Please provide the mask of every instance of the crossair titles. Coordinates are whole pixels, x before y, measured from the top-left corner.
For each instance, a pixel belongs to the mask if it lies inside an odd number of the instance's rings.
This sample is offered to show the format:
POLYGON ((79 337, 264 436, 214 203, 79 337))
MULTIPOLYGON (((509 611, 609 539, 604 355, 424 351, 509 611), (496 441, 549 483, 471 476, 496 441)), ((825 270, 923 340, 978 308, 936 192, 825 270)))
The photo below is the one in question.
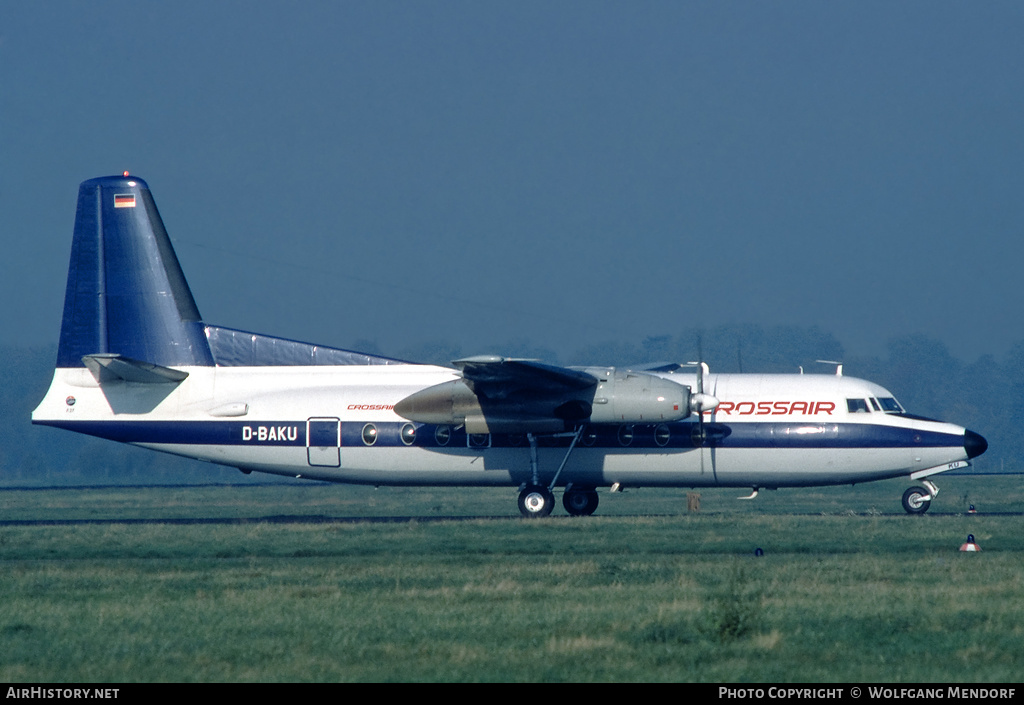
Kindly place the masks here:
POLYGON ((713 413, 718 416, 739 415, 793 415, 797 414, 812 415, 824 414, 831 416, 836 407, 836 403, 829 401, 763 401, 759 402, 747 401, 736 402, 728 401, 721 401, 715 410, 703 412, 707 414, 713 413))

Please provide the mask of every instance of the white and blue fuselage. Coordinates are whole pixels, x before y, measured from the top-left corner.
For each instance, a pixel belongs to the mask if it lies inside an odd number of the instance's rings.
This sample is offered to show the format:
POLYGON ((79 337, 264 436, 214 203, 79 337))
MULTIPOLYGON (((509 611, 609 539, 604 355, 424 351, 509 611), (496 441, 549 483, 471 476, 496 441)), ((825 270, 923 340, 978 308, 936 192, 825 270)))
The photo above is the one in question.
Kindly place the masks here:
POLYGON ((520 507, 527 516, 550 513, 551 489, 566 488, 565 507, 572 513, 592 513, 598 487, 747 487, 751 489, 846 484, 904 476, 927 484, 903 504, 910 511, 922 511, 937 490, 927 477, 964 466, 987 447, 982 437, 960 426, 907 415, 887 390, 873 383, 840 375, 711 374, 701 367, 621 373, 609 368, 564 369, 535 364, 517 366, 511 378, 496 373, 499 358, 471 358, 463 370, 403 362, 203 324, 145 182, 127 175, 89 180, 81 185, 57 366, 48 392, 32 416, 32 422, 252 471, 339 482, 384 485, 520 486, 520 507), (703 390, 714 403, 690 405, 692 388, 703 390), (613 377, 626 375, 631 386, 620 380, 618 401, 609 391, 613 377), (468 399, 471 406, 460 418, 451 410, 468 399), (451 423, 429 423, 439 415, 452 414, 451 423))
MULTIPOLYGON (((48 395, 32 415, 35 422, 252 471, 344 482, 386 485, 518 485, 530 479, 530 450, 525 434, 470 434, 452 426, 417 424, 395 414, 394 406, 413 393, 460 376, 456 370, 426 365, 398 364, 358 366, 183 367, 189 377, 175 386, 117 381, 100 385, 86 368, 56 370, 48 395)), ((893 399, 888 391, 868 381, 833 375, 708 374, 705 384, 721 402, 714 412, 705 413, 706 441, 699 448, 694 441, 696 418, 673 422, 593 425, 586 430, 562 471, 560 484, 683 487, 731 486, 768 488, 854 483, 966 467, 970 448, 964 427, 881 410, 879 399, 893 399)), ((554 473, 570 441, 560 436, 538 446, 542 482, 554 473)), ((692 373, 658 376, 692 384, 692 373)))

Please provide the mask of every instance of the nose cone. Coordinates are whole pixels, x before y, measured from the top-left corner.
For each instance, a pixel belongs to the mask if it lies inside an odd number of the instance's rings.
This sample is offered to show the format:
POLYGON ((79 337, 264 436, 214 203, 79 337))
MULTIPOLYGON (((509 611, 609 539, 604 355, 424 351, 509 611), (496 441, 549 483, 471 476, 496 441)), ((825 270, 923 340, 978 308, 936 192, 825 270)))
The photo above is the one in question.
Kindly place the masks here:
POLYGON ((984 453, 988 449, 988 444, 985 438, 978 434, 969 430, 965 430, 964 437, 964 447, 967 454, 968 458, 974 458, 984 453))

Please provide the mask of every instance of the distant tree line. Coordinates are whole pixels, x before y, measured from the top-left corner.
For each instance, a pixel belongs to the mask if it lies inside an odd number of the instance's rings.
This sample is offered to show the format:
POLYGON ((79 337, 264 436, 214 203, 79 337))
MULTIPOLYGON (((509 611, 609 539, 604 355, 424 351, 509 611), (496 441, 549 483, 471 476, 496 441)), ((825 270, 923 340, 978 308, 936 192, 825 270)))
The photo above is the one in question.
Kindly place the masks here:
MULTIPOLYGON (((832 334, 817 327, 778 326, 765 328, 748 325, 686 330, 676 335, 650 336, 638 341, 615 341, 588 346, 564 356, 526 341, 513 341, 481 350, 465 351, 445 341, 426 343, 398 351, 379 351, 371 341, 355 341, 354 348, 413 361, 447 365, 457 357, 484 352, 538 359, 554 364, 627 366, 657 362, 687 362, 701 359, 718 372, 781 372, 834 373, 834 366, 819 364, 816 360, 842 361, 846 375, 869 379, 891 390, 909 412, 961 424, 986 436, 990 450, 975 462, 976 471, 1024 471, 1024 441, 1020 432, 1024 418, 1024 340, 1017 343, 1003 360, 987 354, 970 363, 953 357, 943 343, 919 334, 891 339, 884 356, 845 356, 843 346, 832 334)), ((0 394, 0 484, 85 484, 131 482, 241 482, 255 479, 234 470, 32 425, 29 417, 48 387, 56 354, 55 346, 31 347, 3 347, 7 370, 0 394)))

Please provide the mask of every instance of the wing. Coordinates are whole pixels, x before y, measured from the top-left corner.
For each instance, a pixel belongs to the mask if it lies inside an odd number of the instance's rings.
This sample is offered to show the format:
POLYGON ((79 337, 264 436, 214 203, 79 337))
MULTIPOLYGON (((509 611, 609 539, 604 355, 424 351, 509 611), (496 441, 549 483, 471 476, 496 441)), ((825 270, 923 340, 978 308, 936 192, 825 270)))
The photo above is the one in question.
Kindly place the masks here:
POLYGON ((545 364, 535 360, 507 358, 496 356, 476 356, 453 361, 454 365, 461 370, 468 387, 478 395, 491 399, 505 399, 518 394, 550 395, 585 390, 600 382, 597 377, 587 372, 545 364))
POLYGON ((418 391, 395 404, 395 413, 419 423, 465 425, 467 433, 555 433, 571 430, 581 423, 650 423, 684 418, 690 414, 688 387, 647 374, 604 368, 573 369, 550 365, 536 361, 495 356, 478 356, 453 361, 464 377, 418 391))

